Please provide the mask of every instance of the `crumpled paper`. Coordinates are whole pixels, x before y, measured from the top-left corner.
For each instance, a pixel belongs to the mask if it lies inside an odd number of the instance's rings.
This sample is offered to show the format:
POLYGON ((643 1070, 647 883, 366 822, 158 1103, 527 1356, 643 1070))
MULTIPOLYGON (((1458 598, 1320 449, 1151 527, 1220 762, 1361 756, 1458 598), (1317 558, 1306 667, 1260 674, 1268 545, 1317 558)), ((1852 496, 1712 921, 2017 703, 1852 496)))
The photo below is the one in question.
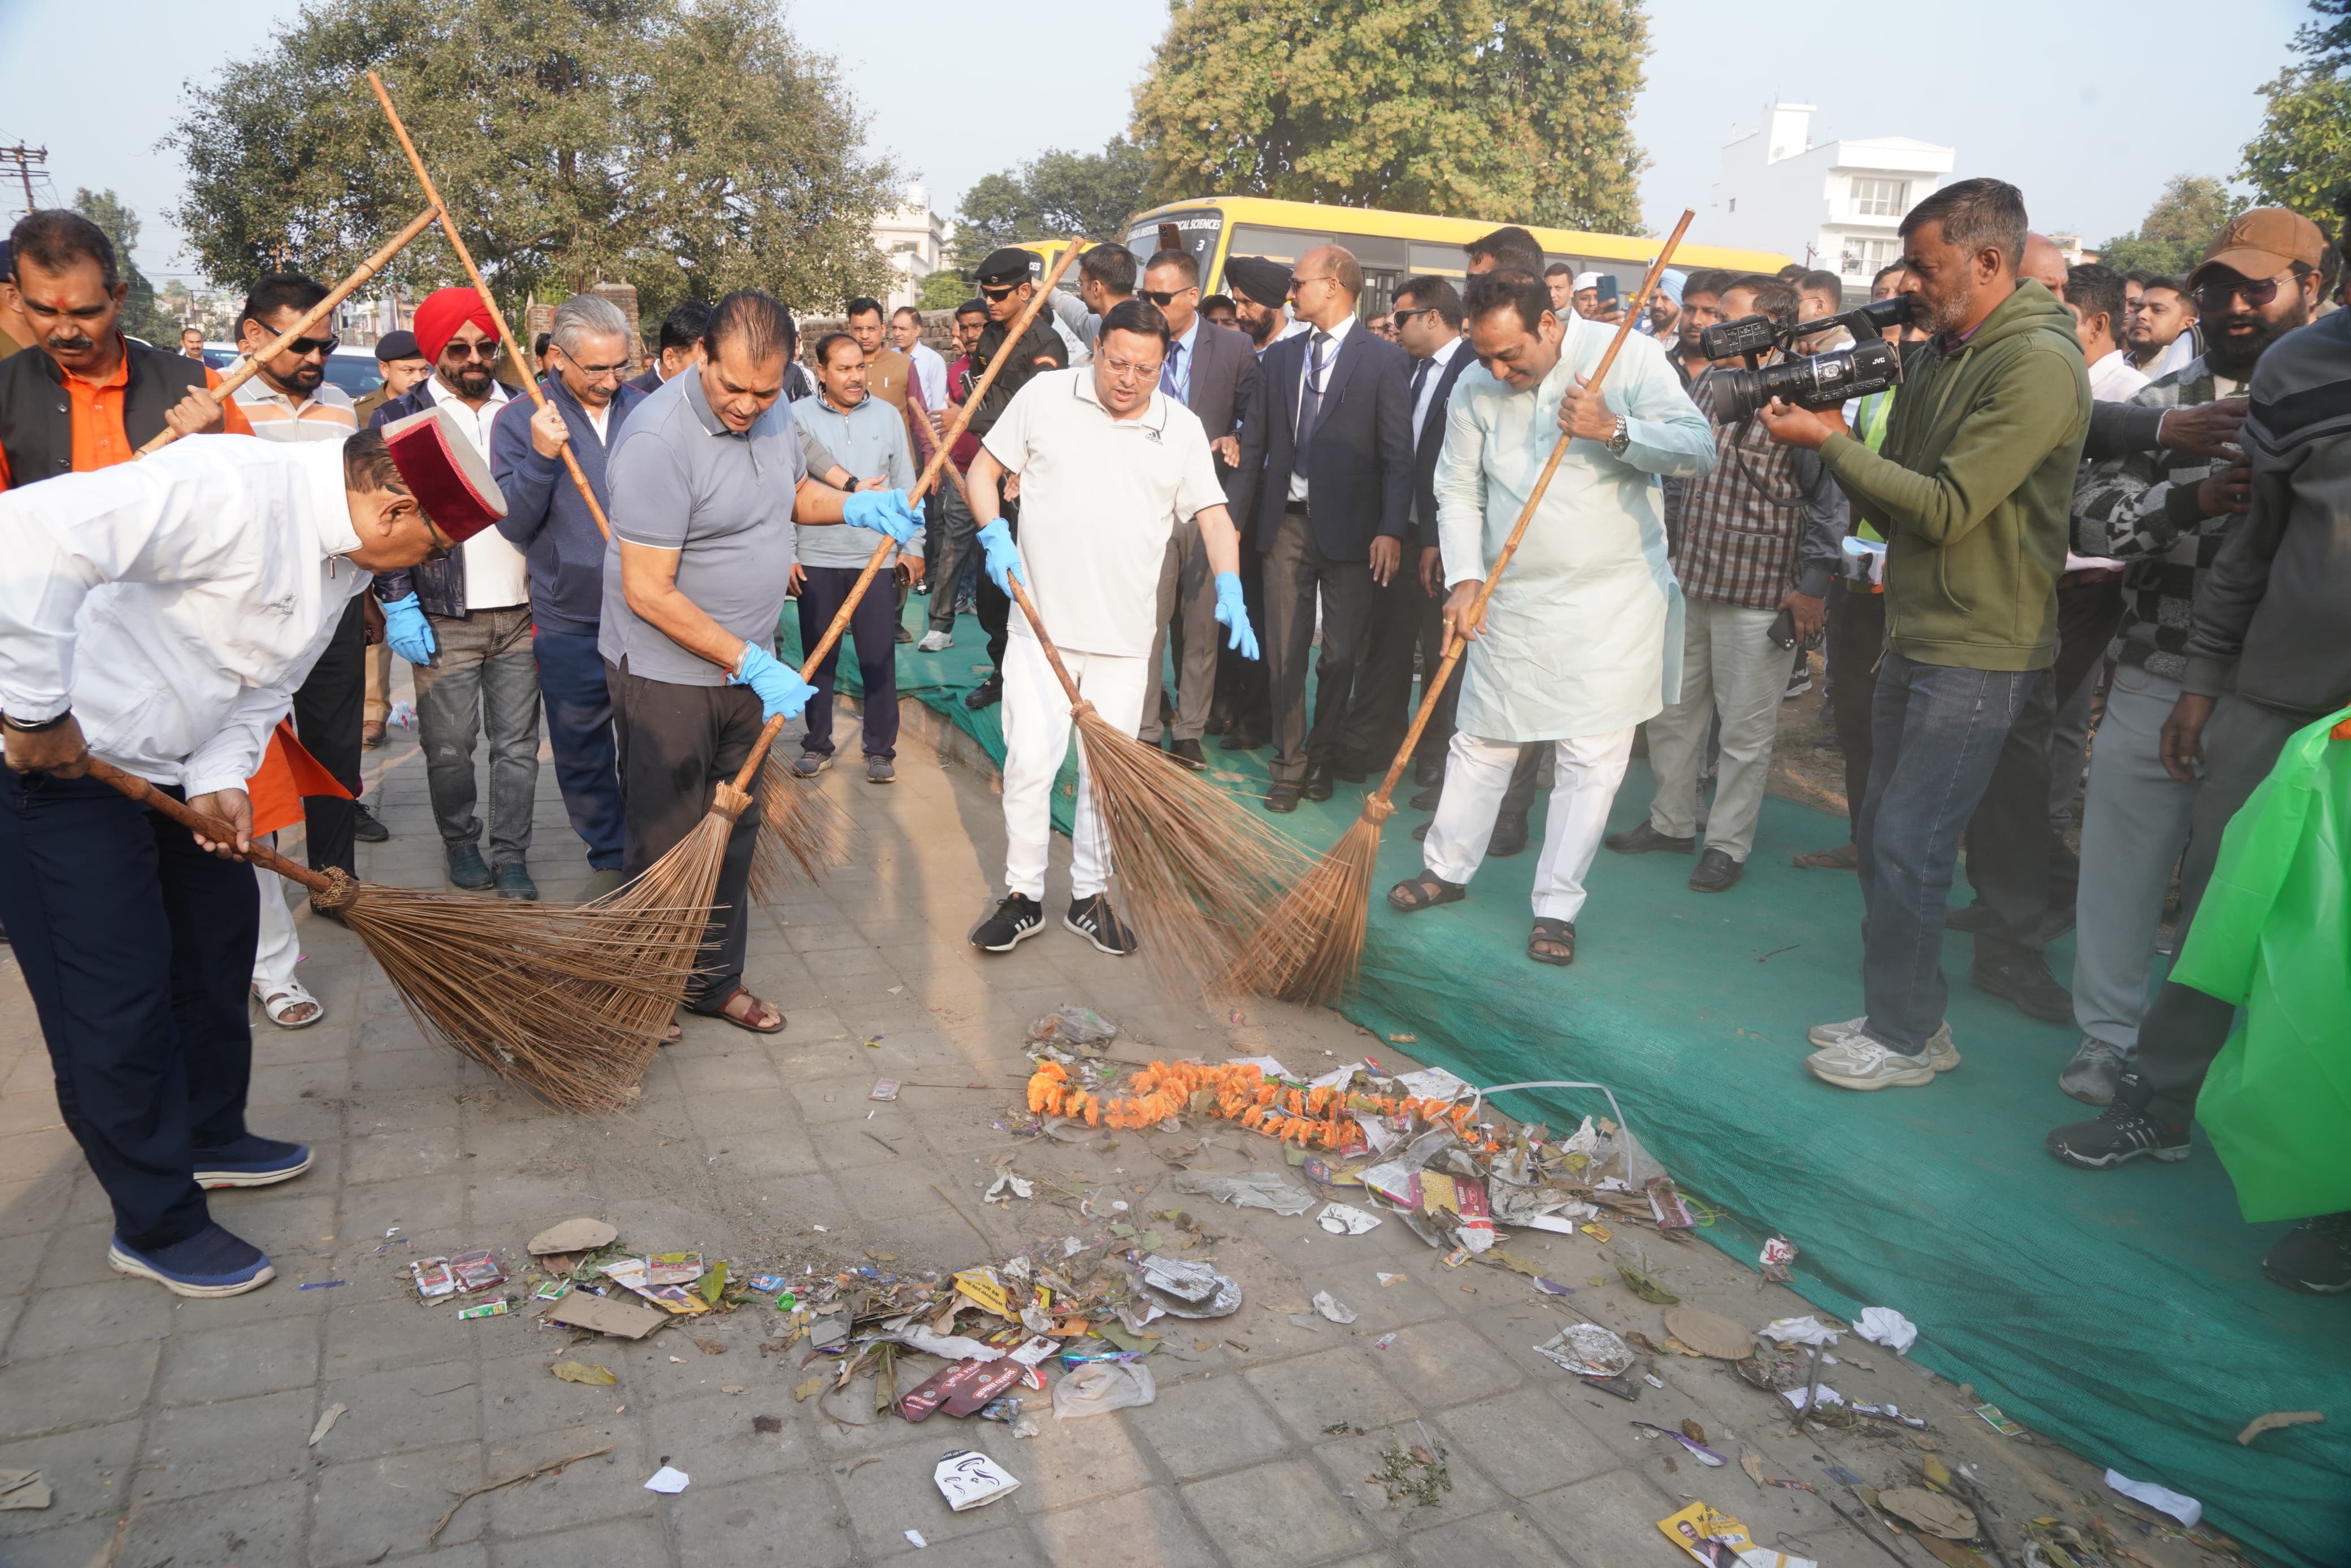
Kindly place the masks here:
POLYGON ((1634 1364, 1635 1354, 1621 1337, 1598 1324, 1581 1322, 1565 1325, 1552 1340, 1531 1348, 1568 1371, 1583 1376, 1606 1377, 1621 1375, 1634 1364))
POLYGON ((1311 1298, 1313 1308, 1324 1319, 1342 1325, 1353 1323, 1359 1315, 1354 1310, 1339 1301, 1327 1291, 1320 1291, 1311 1298))
POLYGON ((1780 1344, 1798 1344, 1815 1347, 1833 1345, 1838 1343, 1839 1333, 1820 1322, 1815 1315, 1808 1314, 1802 1316, 1777 1320, 1757 1331, 1758 1336, 1780 1344))
POLYGON ((1170 1184, 1176 1192, 1232 1203, 1238 1207, 1262 1207, 1288 1217, 1301 1214, 1315 1204, 1314 1195, 1287 1184, 1278 1173, 1254 1172, 1233 1175, 1186 1172, 1176 1176, 1170 1184))
POLYGON ((2191 1530, 2202 1518, 2202 1505, 2198 1499, 2173 1491, 2151 1482, 2134 1480, 2110 1469, 2105 1472, 2105 1482, 2109 1488, 2174 1519, 2191 1530))
POLYGON ((1332 1202, 1327 1205, 1318 1217, 1318 1222, 1323 1229, 1332 1234, 1363 1235, 1381 1223, 1380 1217, 1355 1207, 1332 1202))
POLYGON ((1855 1332, 1864 1340, 1885 1346, 1903 1355, 1917 1340, 1918 1331, 1916 1325, 1893 1308, 1869 1307, 1862 1311, 1855 1323, 1855 1332))

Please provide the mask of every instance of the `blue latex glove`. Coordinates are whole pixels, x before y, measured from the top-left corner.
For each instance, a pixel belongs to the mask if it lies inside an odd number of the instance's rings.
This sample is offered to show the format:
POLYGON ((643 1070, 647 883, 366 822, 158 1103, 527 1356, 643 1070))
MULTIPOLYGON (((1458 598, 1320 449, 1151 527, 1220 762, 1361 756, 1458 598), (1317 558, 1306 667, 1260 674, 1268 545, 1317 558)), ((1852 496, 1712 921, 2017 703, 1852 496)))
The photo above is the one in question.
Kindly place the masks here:
POLYGON ((913 509, 904 490, 858 491, 849 496, 844 506, 844 523, 848 526, 865 528, 885 534, 901 546, 907 545, 922 524, 921 516, 913 509))
POLYGON ((1228 647, 1241 653, 1245 658, 1254 661, 1259 658, 1259 646, 1247 616, 1242 585, 1236 572, 1221 572, 1215 579, 1216 597, 1215 619, 1230 630, 1228 647))
POLYGON ((401 599, 381 605, 386 622, 386 641, 390 647, 403 659, 414 665, 430 665, 436 651, 436 643, 416 593, 413 592, 401 599))
POLYGON ((999 517, 977 530, 977 537, 984 549, 984 567, 991 581, 1009 598, 1008 576, 1027 587, 1028 580, 1017 547, 1007 523, 999 517))
POLYGON ((817 689, 802 681, 797 672, 756 644, 747 643, 736 672, 728 676, 728 684, 750 686, 759 696, 763 706, 763 719, 798 717, 817 689))

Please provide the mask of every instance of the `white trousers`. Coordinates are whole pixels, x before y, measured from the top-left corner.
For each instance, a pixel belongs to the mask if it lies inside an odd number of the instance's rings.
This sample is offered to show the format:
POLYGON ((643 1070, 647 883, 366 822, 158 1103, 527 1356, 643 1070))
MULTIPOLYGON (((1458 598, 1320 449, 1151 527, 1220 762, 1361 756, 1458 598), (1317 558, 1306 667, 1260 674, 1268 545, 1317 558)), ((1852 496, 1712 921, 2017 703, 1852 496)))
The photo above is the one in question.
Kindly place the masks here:
MULTIPOLYGON (((1006 740, 1003 798, 1007 834, 1006 889, 1041 902, 1048 862, 1052 790, 1071 743, 1072 725, 1069 697, 1035 639, 1016 633, 1008 635, 1002 667, 1001 716, 1006 740)), ((1147 658, 1061 651, 1061 658, 1082 695, 1114 730, 1132 737, 1140 727, 1151 667, 1147 658)), ((1071 894, 1075 900, 1104 891, 1111 870, 1107 837, 1098 818, 1081 747, 1072 840, 1071 894)))
MULTIPOLYGON (((1574 921, 1586 899, 1584 881, 1599 847, 1614 796, 1628 767, 1635 728, 1611 734, 1555 741, 1556 768, 1541 855, 1536 865, 1531 903, 1535 916, 1574 921)), ((1449 745, 1445 781, 1437 812, 1425 841, 1424 864, 1430 874, 1454 883, 1468 883, 1483 860, 1520 749, 1519 742, 1486 740, 1458 731, 1449 745)))
MULTIPOLYGON (((253 986, 266 998, 293 980, 301 952, 294 919, 286 901, 283 880, 276 872, 256 867, 259 897, 259 936, 252 975, 253 986)), ((263 840, 275 849, 277 834, 265 835, 263 840)))

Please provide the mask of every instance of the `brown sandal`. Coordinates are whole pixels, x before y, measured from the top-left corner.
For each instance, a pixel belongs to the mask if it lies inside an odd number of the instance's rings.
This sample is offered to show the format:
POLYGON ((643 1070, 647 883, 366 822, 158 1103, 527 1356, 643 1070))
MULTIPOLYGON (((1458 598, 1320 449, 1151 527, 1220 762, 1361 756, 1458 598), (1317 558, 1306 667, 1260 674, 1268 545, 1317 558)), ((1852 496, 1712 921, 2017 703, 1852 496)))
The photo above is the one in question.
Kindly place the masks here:
POLYGON ((716 1008, 696 1008, 693 1009, 699 1016, 719 1019, 754 1034, 769 1035, 781 1032, 788 1022, 781 1011, 739 986, 723 998, 716 1008), (750 1020, 763 1012, 774 1016, 773 1025, 762 1025, 750 1020))
POLYGON ((1411 913, 1466 899, 1466 884, 1458 884, 1425 873, 1404 881, 1392 887, 1387 896, 1389 905, 1399 912, 1411 913))
POLYGON ((1573 922, 1550 917, 1536 917, 1533 922, 1527 947, 1527 956, 1537 962, 1561 967, 1572 965, 1574 960, 1576 933, 1573 922), (1539 946, 1547 946, 1555 951, 1539 951, 1539 946))

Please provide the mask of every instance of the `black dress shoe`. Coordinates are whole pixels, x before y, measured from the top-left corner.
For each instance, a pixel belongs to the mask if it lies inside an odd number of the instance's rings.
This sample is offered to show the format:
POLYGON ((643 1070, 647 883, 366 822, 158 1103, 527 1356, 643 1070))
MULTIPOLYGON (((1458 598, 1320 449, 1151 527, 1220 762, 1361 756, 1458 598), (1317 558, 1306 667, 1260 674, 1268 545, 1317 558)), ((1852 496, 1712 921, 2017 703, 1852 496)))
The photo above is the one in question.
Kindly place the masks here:
POLYGON ((1229 732, 1233 725, 1233 716, 1229 711, 1213 707, 1205 726, 1205 733, 1216 736, 1222 736, 1229 732))
POLYGON ((1167 749, 1171 758, 1180 765, 1196 771, 1206 769, 1207 765, 1200 742, 1193 739, 1178 739, 1171 742, 1167 749))
POLYGON ((1342 762, 1334 762, 1330 770, 1333 778, 1341 781, 1354 783, 1367 782, 1370 776, 1370 769, 1363 765, 1342 762))
POLYGON ((1622 832, 1607 835, 1604 840, 1604 846, 1612 852, 1625 854, 1635 854, 1656 852, 1691 853, 1696 850, 1696 837, 1683 838, 1671 837, 1656 831, 1648 818, 1644 817, 1635 828, 1622 832))
POLYGON ((1499 816, 1489 840, 1487 853, 1489 857, 1510 857, 1523 852, 1529 842, 1528 819, 1523 813, 1499 816))
POLYGON ((359 841, 375 843, 386 842, 391 836, 388 830, 377 820, 363 803, 354 802, 355 816, 354 835, 359 841))
POLYGON ((1412 831, 1411 836, 1416 841, 1425 841, 1427 834, 1433 826, 1433 821, 1421 823, 1416 826, 1412 831))
POLYGON ((2071 990, 2056 982, 2043 956, 2038 954, 2020 954, 2013 956, 1987 956, 1980 948, 1969 977, 1976 988, 2008 1000, 2026 1016, 2053 1023, 2072 1023, 2074 1017, 2071 990))
POLYGON ((1251 751, 1260 749, 1269 743, 1267 736, 1236 724, 1220 743, 1220 748, 1226 751, 1251 751))
POLYGON ((1408 808, 1417 810, 1435 810, 1438 806, 1441 799, 1442 782, 1441 777, 1438 781, 1421 789, 1408 800, 1408 808))
POLYGON ((1325 764, 1310 764, 1301 792, 1305 799, 1319 801, 1331 800, 1335 790, 1332 769, 1325 764))
POLYGON ((1992 913, 1988 905, 1980 899, 1947 915, 1947 929, 1964 934, 1979 934, 1991 928, 1994 923, 1992 913))
POLYGON ((964 697, 964 705, 968 709, 978 712, 1001 701, 1002 683, 999 676, 991 674, 964 697))
POLYGON ((1413 767, 1413 781, 1417 788, 1429 789, 1441 786, 1446 770, 1441 758, 1434 763, 1424 763, 1416 758, 1413 767))
POLYGON ((1294 812, 1298 805, 1301 793, 1299 786, 1290 783, 1276 782, 1270 787, 1264 804, 1267 810, 1284 814, 1294 812))
POLYGON ((1710 847, 1705 851, 1687 883, 1691 890, 1703 893, 1720 893, 1728 890, 1739 881, 1743 872, 1743 862, 1733 859, 1724 851, 1710 847))

